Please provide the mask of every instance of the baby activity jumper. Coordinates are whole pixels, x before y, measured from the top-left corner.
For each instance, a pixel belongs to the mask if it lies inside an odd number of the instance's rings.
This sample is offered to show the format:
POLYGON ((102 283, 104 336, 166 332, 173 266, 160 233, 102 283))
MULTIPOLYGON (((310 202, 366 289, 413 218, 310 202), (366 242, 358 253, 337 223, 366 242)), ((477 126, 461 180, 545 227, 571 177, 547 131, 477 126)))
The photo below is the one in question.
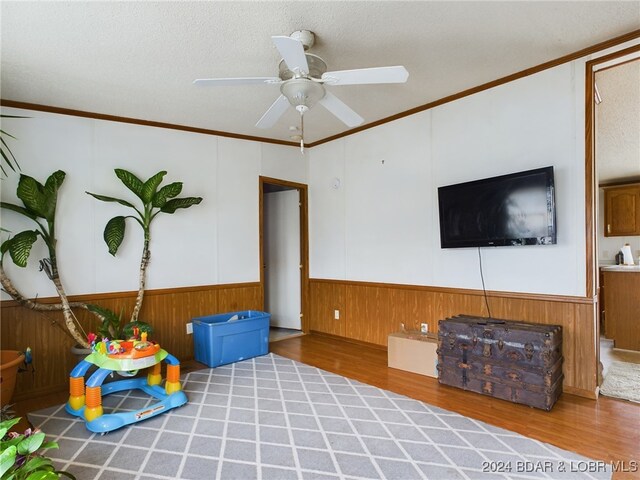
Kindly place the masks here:
POLYGON ((126 341, 110 341, 106 340, 92 343, 93 352, 77 364, 70 374, 70 396, 65 408, 68 413, 83 418, 89 431, 100 433, 106 433, 130 424, 158 415, 185 404, 188 400, 180 384, 180 363, 176 358, 161 348, 159 344, 147 341, 147 335, 144 331, 137 340, 137 331, 133 339, 126 341), (159 401, 136 411, 127 411, 105 414, 102 405, 102 397, 113 393, 137 388, 159 401), (137 370, 148 368, 147 377, 127 378, 102 385, 106 377, 115 371, 124 376, 134 376, 137 370), (167 365, 166 382, 162 388, 161 363, 164 359, 167 365), (84 376, 92 365, 99 367, 85 383, 84 376))

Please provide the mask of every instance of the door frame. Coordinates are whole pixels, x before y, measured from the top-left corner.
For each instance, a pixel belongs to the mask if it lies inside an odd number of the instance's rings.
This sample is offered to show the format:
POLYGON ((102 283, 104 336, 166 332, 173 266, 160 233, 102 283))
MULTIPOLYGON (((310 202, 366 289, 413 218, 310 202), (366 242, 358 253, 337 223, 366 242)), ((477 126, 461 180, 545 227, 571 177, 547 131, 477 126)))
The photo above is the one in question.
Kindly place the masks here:
POLYGON ((309 333, 309 307, 308 303, 309 275, 308 232, 308 185, 290 181, 263 176, 259 176, 259 259, 260 281, 260 300, 263 311, 265 306, 264 243, 264 184, 268 184, 286 187, 298 190, 300 206, 300 262, 301 266, 300 271, 301 303, 301 329, 303 333, 309 333))
POLYGON ((593 299, 595 326, 595 337, 596 363, 595 367, 596 377, 596 382, 599 388, 598 376, 600 359, 600 309, 599 296, 600 290, 598 270, 597 233, 597 211, 596 204, 598 196, 598 185, 596 175, 595 134, 595 72, 611 67, 596 68, 597 66, 640 51, 640 44, 622 49, 586 62, 585 89, 585 166, 586 246, 586 297, 593 299))

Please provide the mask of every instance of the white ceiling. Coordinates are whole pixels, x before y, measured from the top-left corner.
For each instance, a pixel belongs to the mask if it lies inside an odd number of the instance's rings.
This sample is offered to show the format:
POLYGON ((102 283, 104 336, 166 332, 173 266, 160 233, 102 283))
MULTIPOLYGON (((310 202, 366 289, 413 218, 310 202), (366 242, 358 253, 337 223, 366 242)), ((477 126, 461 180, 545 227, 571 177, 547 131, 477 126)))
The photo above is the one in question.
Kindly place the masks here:
POLYGON ((625 181, 640 181, 640 59, 595 73, 595 79, 602 101, 596 108, 596 128, 595 132, 596 160, 599 183, 611 183, 625 181))
MULTIPOLYGON (((240 134, 289 140, 289 126, 300 124, 293 108, 272 128, 264 131, 253 126, 279 94, 278 86, 193 87, 194 78, 238 76, 277 76, 278 54, 270 39, 271 35, 287 35, 299 28, 316 32, 317 44, 311 51, 321 56, 332 70, 404 64, 410 74, 408 83, 399 85, 346 86, 329 88, 369 123, 553 59, 640 28, 640 1, 606 2, 434 2, 322 1, 274 2, 23 2, 1 1, 2 52, 1 97, 5 99, 217 130, 240 134)), ((305 116, 305 136, 308 143, 348 129, 319 105, 305 116)))

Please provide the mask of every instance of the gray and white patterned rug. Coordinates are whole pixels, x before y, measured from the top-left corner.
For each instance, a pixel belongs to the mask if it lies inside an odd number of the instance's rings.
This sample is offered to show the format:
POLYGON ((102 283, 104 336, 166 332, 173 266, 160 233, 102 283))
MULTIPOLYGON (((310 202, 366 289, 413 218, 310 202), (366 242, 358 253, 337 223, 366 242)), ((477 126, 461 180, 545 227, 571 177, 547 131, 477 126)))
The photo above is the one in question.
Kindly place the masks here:
MULTIPOLYGON (((189 399, 187 405, 137 424, 103 435, 89 433, 82 421, 67 414, 62 406, 49 408, 29 415, 31 421, 59 443, 61 449, 47 451, 57 466, 74 474, 79 480, 178 479, 264 479, 406 479, 585 478, 610 479, 611 469, 602 464, 538 441, 390 392, 275 355, 275 353, 226 366, 193 372, 183 376, 183 385, 189 399), (600 470, 593 474, 584 470, 600 470)), ((103 401, 105 412, 139 409, 155 401, 139 391, 108 395, 103 401)))

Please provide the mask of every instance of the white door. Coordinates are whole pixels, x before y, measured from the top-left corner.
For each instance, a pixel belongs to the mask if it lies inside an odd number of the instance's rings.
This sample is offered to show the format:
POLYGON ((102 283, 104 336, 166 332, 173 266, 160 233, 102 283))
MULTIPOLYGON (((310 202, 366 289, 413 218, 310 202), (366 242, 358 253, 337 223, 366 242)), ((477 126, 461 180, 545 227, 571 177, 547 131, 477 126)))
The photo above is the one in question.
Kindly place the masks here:
POLYGON ((263 227, 264 231, 265 293, 265 310, 271 314, 271 326, 301 330, 301 309, 300 230, 299 191, 294 189, 286 191, 266 193, 264 197, 263 227))

